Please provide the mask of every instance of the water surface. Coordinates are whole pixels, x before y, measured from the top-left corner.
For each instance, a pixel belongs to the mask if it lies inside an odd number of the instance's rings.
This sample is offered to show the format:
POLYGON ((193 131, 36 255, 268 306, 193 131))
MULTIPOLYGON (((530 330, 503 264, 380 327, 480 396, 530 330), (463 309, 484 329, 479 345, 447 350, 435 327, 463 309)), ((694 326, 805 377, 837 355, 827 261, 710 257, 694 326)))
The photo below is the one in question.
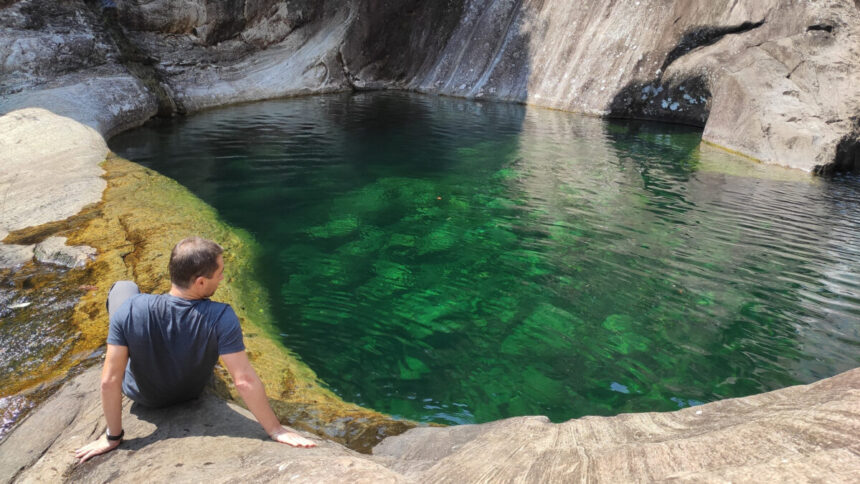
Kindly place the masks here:
POLYGON ((803 174, 751 164, 699 149, 701 131, 673 125, 607 121, 521 106, 402 94, 369 93, 313 97, 244 105, 151 124, 110 140, 113 150, 179 181, 218 210, 227 222, 249 230, 262 245, 259 273, 272 296, 280 336, 333 390, 347 400, 402 417, 445 423, 482 422, 515 415, 542 414, 559 421, 584 415, 667 410, 814 381, 857 366, 860 361, 860 181, 856 178, 814 179, 803 174))

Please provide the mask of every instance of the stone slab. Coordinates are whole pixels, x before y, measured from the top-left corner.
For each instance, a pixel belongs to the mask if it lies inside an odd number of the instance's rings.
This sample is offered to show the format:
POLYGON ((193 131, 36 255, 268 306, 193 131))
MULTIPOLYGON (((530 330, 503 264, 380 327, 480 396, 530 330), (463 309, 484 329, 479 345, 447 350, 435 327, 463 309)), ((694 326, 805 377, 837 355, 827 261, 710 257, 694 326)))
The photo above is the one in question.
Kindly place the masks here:
POLYGON ((70 268, 77 269, 85 267, 90 261, 95 260, 97 250, 88 246, 70 246, 66 244, 67 237, 50 237, 35 245, 34 251, 34 255, 37 261, 44 263, 70 268))
POLYGON ((101 177, 103 172, 99 165, 106 157, 108 150, 106 143, 98 132, 69 118, 60 116, 39 108, 30 108, 12 112, 0 117, 0 230, 11 231, 65 219, 78 213, 85 206, 100 201, 106 183, 101 177))

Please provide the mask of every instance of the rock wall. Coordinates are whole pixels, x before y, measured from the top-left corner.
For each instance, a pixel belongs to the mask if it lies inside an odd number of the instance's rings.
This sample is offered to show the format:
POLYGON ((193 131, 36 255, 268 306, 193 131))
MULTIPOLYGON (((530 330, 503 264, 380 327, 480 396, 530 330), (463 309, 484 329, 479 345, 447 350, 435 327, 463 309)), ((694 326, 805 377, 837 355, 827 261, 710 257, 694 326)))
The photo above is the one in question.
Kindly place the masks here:
MULTIPOLYGON (((781 1, 677 1, 643 0, 638 2, 470 0, 462 8, 458 22, 442 50, 413 48, 424 62, 381 56, 374 50, 346 58, 348 67, 366 86, 390 85, 427 92, 474 98, 500 99, 604 116, 643 118, 704 126, 704 140, 763 161, 813 171, 826 171, 835 160, 840 170, 856 168, 856 144, 860 131, 860 15, 854 1, 813 2, 781 1)), ((383 27, 391 24, 382 15, 368 21, 380 23, 368 31, 397 40, 402 34, 383 27)), ((421 32, 427 16, 418 14, 409 30, 421 32)), ((436 22, 427 30, 444 32, 445 22, 436 22)), ((415 42, 396 42, 414 48, 415 42)))
POLYGON ((96 2, 21 0, 0 7, 0 113, 28 106, 47 107, 80 120, 108 135, 139 123, 154 115, 191 112, 219 105, 277 97, 355 89, 406 89, 456 96, 521 102, 596 115, 652 119, 704 126, 703 140, 763 161, 821 173, 860 170, 860 23, 860 9, 855 1, 741 0, 642 0, 634 2, 539 0, 448 0, 436 2, 376 0, 324 1, 227 0, 132 0, 119 2, 119 9, 100 10, 96 2))

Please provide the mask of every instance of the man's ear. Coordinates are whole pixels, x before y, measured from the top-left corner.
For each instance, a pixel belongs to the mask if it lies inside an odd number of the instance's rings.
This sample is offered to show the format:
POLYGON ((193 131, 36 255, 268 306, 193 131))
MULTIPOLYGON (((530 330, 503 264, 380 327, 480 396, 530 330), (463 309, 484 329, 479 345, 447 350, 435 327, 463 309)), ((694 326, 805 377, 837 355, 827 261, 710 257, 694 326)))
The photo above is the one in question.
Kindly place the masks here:
POLYGON ((202 276, 198 276, 194 281, 193 285, 196 286, 200 285, 201 286, 205 284, 205 278, 202 276))

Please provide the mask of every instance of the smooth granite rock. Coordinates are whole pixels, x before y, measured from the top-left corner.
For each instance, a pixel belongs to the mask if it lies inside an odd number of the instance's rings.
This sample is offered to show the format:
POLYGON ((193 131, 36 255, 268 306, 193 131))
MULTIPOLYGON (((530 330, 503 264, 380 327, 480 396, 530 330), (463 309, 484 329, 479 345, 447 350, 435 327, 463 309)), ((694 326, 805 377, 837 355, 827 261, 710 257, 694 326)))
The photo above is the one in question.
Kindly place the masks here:
POLYGON ((798 386, 743 398, 725 400, 667 413, 622 414, 615 417, 586 417, 559 424, 550 423, 545 417, 521 417, 480 425, 458 426, 441 429, 418 428, 385 440, 374 449, 374 455, 389 458, 385 463, 393 469, 418 482, 739 482, 857 482, 860 472, 860 374, 859 368, 810 385, 798 386))
POLYGON ((65 219, 80 212, 87 205, 99 202, 106 183, 101 177, 103 172, 99 165, 106 157, 108 150, 105 142, 98 132, 71 119, 56 115, 43 109, 30 108, 12 112, 0 117, 0 230, 11 231, 65 219))
MULTIPOLYGON (((347 89, 401 88, 475 98, 508 100, 606 116, 637 117, 704 125, 704 139, 760 159, 810 171, 856 170, 860 163, 860 84, 858 80, 858 4, 850 0, 795 2, 789 0, 588 2, 485 0, 443 2, 355 0, 351 2, 168 0, 122 2, 116 14, 85 1, 0 0, 0 113, 0 173, 0 234, 67 218, 100 199, 105 183, 98 165, 108 152, 103 137, 141 123, 155 114, 170 115, 236 102, 347 89), (39 109, 14 110, 29 106, 45 106, 65 117, 39 109)), ((857 482, 860 472, 860 368, 813 384, 671 412, 588 417, 554 425, 542 417, 521 417, 482 425, 418 429, 384 440, 369 457, 327 441, 308 451, 269 442, 246 411, 211 395, 181 407, 155 412, 125 404, 128 440, 118 451, 77 467, 68 452, 103 433, 96 367, 73 379, 0 442, 0 481, 33 482, 175 481, 542 482, 581 480, 612 482, 676 480, 716 482, 857 482)))
POLYGON ((100 368, 94 367, 70 381, 0 443, 0 482, 258 482, 302 480, 298 482, 403 482, 402 477, 370 459, 335 443, 318 440, 318 448, 298 449, 271 441, 247 410, 208 394, 190 403, 158 410, 142 408, 125 399, 123 413, 125 440, 117 450, 78 466, 70 452, 98 438, 105 430, 99 394, 100 368))
POLYGON ((0 110, 0 114, 30 107, 40 107, 76 120, 91 127, 106 136, 137 126, 156 114, 158 106, 152 83, 149 87, 125 65, 130 63, 130 56, 120 50, 105 24, 106 18, 94 5, 99 2, 26 0, 0 5, 0 110))
POLYGON ((347 69, 357 80, 355 85, 373 87, 395 86, 427 92, 475 98, 508 100, 603 116, 651 119, 705 126, 703 139, 757 159, 808 171, 855 170, 860 136, 860 53, 860 12, 852 0, 831 0, 818 2, 717 0, 600 2, 472 0, 430 7, 412 0, 372 11, 358 20, 372 25, 353 28, 344 50, 347 69), (448 39, 440 50, 429 40, 435 37, 448 39), (388 45, 404 45, 408 53, 390 52, 388 45), (451 16, 457 19, 451 30, 451 16))
POLYGON ((271 442, 246 410, 208 394, 190 403, 156 411, 125 402, 123 422, 127 440, 115 451, 78 466, 69 452, 97 438, 105 429, 99 397, 99 367, 95 367, 74 378, 0 442, 0 482, 240 482, 658 482, 856 482, 860 469, 860 368, 810 385, 792 387, 755 396, 720 401, 673 412, 625 414, 614 417, 586 417, 559 424, 549 423, 545 417, 520 417, 485 424, 435 428, 418 428, 383 441, 370 456, 354 452, 336 443, 319 440, 317 449, 297 449, 271 442))
POLYGON ((75 269, 84 268, 90 261, 95 260, 97 250, 88 246, 70 246, 66 244, 67 237, 50 237, 35 245, 34 252, 35 259, 40 262, 75 269))

